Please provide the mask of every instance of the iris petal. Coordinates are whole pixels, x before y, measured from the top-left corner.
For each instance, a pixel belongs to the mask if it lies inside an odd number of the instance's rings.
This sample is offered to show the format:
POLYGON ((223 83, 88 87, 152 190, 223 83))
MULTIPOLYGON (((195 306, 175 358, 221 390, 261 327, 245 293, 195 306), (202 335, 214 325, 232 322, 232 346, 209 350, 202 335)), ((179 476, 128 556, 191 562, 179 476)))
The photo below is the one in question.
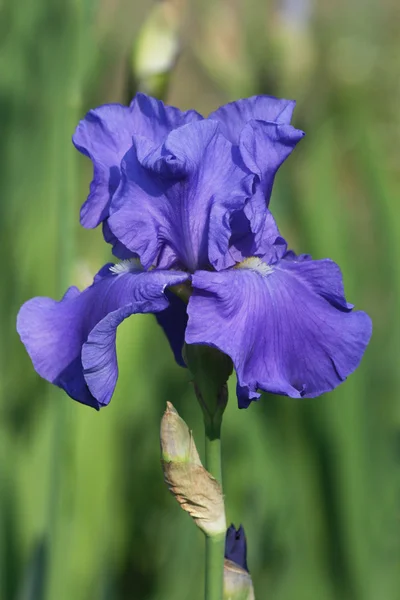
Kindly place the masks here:
POLYGON ((155 314, 158 323, 163 329, 174 355, 176 361, 181 367, 186 367, 182 354, 182 351, 184 343, 185 332, 187 324, 187 314, 186 310, 187 306, 180 298, 168 290, 165 293, 169 303, 168 307, 164 310, 155 314))
POLYGON ((89 195, 81 210, 81 223, 84 227, 92 228, 108 217, 109 203, 120 181, 120 165, 123 157, 132 145, 132 137, 138 135, 148 138, 154 145, 159 145, 171 130, 186 123, 203 119, 196 111, 184 112, 139 92, 135 97, 129 107, 118 104, 108 104, 89 111, 77 127, 73 138, 73 142, 77 149, 92 160, 94 169, 94 175, 91 183, 89 195))
POLYGON ((239 100, 226 104, 210 114, 208 118, 217 120, 221 122, 224 135, 234 144, 238 144, 241 131, 248 122, 252 120, 258 120, 276 123, 289 124, 295 107, 295 101, 283 99, 279 99, 272 96, 260 95, 244 99, 239 100))
POLYGON ((125 260, 136 257, 136 255, 125 247, 116 237, 111 231, 108 223, 108 219, 103 221, 102 226, 103 236, 105 241, 113 246, 112 252, 117 258, 121 260, 125 260))
POLYGON ((117 327, 124 319, 132 314, 164 311, 169 303, 163 291, 166 286, 181 283, 187 279, 187 275, 176 272, 144 272, 133 264, 127 263, 126 269, 122 266, 119 273, 110 272, 110 265, 104 266, 96 276, 93 284, 82 292, 75 287, 70 287, 61 301, 40 297, 31 299, 22 306, 18 315, 17 329, 37 372, 44 378, 62 388, 74 399, 97 408, 108 404, 115 388, 118 372, 115 344, 117 327))
POLYGON ((234 148, 219 131, 219 123, 205 120, 184 126, 171 132, 162 146, 153 150, 145 139, 136 137, 135 144, 124 158, 122 182, 111 206, 110 228, 119 241, 130 250, 139 255, 142 262, 146 267, 154 264, 163 268, 169 267, 175 262, 191 271, 217 261, 227 250, 231 232, 230 217, 233 212, 243 207, 246 201, 252 195, 254 178, 234 154, 234 148))
POLYGON ((208 344, 216 347, 231 357, 237 372, 239 406, 244 407, 259 396, 258 389, 294 397, 313 397, 334 389, 358 366, 371 334, 371 320, 361 311, 353 312, 343 298, 343 285, 339 268, 331 261, 283 260, 266 269, 240 268, 214 273, 198 271, 192 279, 193 292, 188 305, 189 318, 185 341, 190 344, 208 344))
MULTIPOLYGON (((264 235, 265 219, 271 196, 274 180, 277 172, 282 163, 286 160, 305 133, 296 129, 283 120, 282 122, 270 122, 254 119, 241 122, 240 132, 235 138, 236 147, 241 160, 246 166, 249 171, 255 175, 252 195, 241 209, 233 216, 235 220, 232 224, 233 239, 230 244, 234 246, 239 234, 247 229, 249 234, 247 238, 247 246, 251 240, 255 248, 261 246, 264 235)), ((219 268, 229 265, 229 258, 219 258, 213 265, 219 268)), ((251 111, 247 111, 245 117, 251 116, 251 111)), ((283 108, 283 114, 288 114, 283 108)), ((225 126, 229 123, 227 119, 225 126)))
POLYGON ((296 129, 289 125, 263 122, 254 120, 248 123, 241 132, 239 142, 239 150, 244 163, 250 171, 258 176, 259 182, 258 191, 246 206, 244 212, 249 220, 252 231, 261 236, 263 224, 265 209, 269 204, 275 177, 280 166, 288 157, 294 149, 296 145, 304 136, 304 132, 296 129))
MULTIPOLYGON (((259 234, 255 234, 250 228, 250 224, 243 211, 238 212, 234 214, 231 220, 231 225, 232 233, 229 250, 223 258, 217 263, 217 270, 225 269, 243 261, 249 257, 256 256, 261 258, 268 264, 274 264, 287 254, 287 243, 281 235, 276 224, 275 220, 270 211, 267 209, 263 211, 263 219, 259 234)), ((290 257, 296 257, 295 252, 290 252, 290 257)))

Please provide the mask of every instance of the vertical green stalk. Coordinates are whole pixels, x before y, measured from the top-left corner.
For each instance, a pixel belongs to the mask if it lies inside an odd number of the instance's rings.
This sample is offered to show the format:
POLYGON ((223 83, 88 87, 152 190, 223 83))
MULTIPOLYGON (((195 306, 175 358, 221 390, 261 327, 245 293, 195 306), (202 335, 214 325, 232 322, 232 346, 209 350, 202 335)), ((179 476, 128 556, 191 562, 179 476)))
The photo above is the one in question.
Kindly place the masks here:
MULTIPOLYGON (((55 118, 58 122, 54 124, 55 129, 54 142, 57 146, 53 149, 57 156, 57 166, 56 170, 57 178, 56 192, 57 196, 57 217, 56 221, 57 239, 57 271, 56 288, 58 297, 62 297, 71 282, 71 278, 74 255, 74 227, 73 202, 76 195, 77 183, 76 179, 75 158, 71 141, 71 136, 77 122, 76 115, 76 108, 71 97, 71 91, 67 90, 66 101, 58 106, 64 110, 55 112, 55 118)), ((53 390, 52 427, 50 446, 50 462, 49 487, 47 513, 47 546, 49 550, 49 567, 47 575, 46 597, 51 599, 51 591, 54 565, 57 561, 56 557, 58 554, 57 531, 62 482, 64 470, 63 466, 65 462, 64 457, 66 423, 68 419, 68 409, 67 400, 59 390, 53 390)))
MULTIPOLYGON (((211 536, 206 536, 205 573, 205 600, 222 600, 223 596, 223 576, 224 562, 225 534, 211 536)), ((222 420, 218 418, 218 422, 208 422, 205 417, 205 464, 207 471, 217 479, 222 487, 221 450, 221 426, 222 420)))
MULTIPOLYGON (((60 48, 64 48, 57 58, 60 62, 56 68, 58 73, 62 73, 62 77, 57 77, 55 89, 53 88, 50 100, 53 104, 52 116, 53 116, 51 145, 54 158, 54 196, 56 200, 56 227, 57 235, 56 258, 56 295, 61 298, 71 283, 74 255, 74 227, 76 215, 74 209, 78 186, 76 158, 71 138, 77 123, 80 103, 79 90, 80 74, 79 70, 80 30, 80 20, 79 7, 73 1, 65 6, 65 22, 60 35, 60 48)), ((59 531, 61 494, 63 479, 65 475, 65 448, 66 440, 65 431, 71 428, 66 424, 69 420, 68 409, 69 403, 60 390, 55 390, 52 395, 52 427, 50 445, 49 486, 47 505, 46 543, 49 561, 46 570, 46 583, 45 598, 53 599, 58 576, 57 569, 60 553, 59 531)))
MULTIPOLYGON (((207 470, 220 484, 222 489, 221 448, 221 430, 223 414, 228 400, 228 391, 226 383, 233 369, 231 359, 214 348, 198 345, 186 345, 184 351, 186 362, 193 375, 196 395, 203 413, 205 428, 205 466, 207 470)), ((223 584, 225 537, 225 531, 212 536, 206 536, 205 593, 205 600, 223 600, 223 584)))
POLYGON ((221 450, 221 420, 216 424, 211 425, 205 422, 205 461, 207 470, 213 475, 222 486, 221 450))

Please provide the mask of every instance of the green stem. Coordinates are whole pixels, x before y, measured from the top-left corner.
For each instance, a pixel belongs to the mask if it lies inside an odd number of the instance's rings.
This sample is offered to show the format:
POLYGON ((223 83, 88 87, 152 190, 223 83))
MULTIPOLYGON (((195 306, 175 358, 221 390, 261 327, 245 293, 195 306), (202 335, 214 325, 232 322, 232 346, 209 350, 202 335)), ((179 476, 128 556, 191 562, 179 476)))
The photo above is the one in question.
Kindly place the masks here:
POLYGON ((205 568, 206 572, 205 581, 205 600, 223 600, 223 579, 224 557, 225 534, 220 537, 216 536, 210 537, 206 537, 206 557, 205 568))
MULTIPOLYGON (((205 468, 220 484, 222 489, 221 458, 221 428, 223 415, 228 399, 228 389, 226 383, 232 371, 233 366, 230 358, 216 349, 208 346, 186 344, 184 350, 185 360, 193 376, 195 393, 203 413, 205 428, 205 468)), ((225 530, 215 535, 206 537, 205 591, 205 600, 223 600, 223 593, 224 558, 225 540, 225 530)))
MULTIPOLYGON (((205 579, 205 600, 222 600, 223 596, 223 577, 224 561, 225 533, 219 535, 206 537, 205 579)), ((217 423, 209 423, 205 422, 205 464, 207 471, 217 479, 222 487, 221 450, 221 420, 217 423)))
MULTIPOLYGON (((57 108, 54 114, 53 138, 54 152, 55 196, 57 200, 57 273, 56 285, 58 297, 62 297, 71 282, 74 257, 74 239, 75 201, 78 185, 76 163, 76 153, 70 140, 78 119, 78 109, 79 97, 77 93, 78 83, 71 74, 63 98, 58 99, 57 108)), ((52 423, 52 433, 50 442, 49 487, 47 503, 47 545, 49 556, 47 570, 45 598, 49 599, 54 597, 53 591, 57 584, 59 558, 61 545, 59 524, 60 520, 60 504, 62 500, 62 487, 66 464, 66 446, 67 438, 65 434, 71 419, 69 404, 64 393, 59 390, 53 390, 52 423)))
POLYGON ((221 450, 221 421, 218 423, 209 423, 205 422, 205 462, 207 471, 213 475, 222 486, 221 450))

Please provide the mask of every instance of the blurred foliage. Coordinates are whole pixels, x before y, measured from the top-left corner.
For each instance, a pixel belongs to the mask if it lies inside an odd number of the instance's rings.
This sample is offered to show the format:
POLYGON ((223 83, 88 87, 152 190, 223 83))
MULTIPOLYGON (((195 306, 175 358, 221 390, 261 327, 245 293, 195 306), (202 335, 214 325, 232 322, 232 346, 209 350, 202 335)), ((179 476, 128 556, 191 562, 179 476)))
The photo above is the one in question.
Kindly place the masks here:
MULTIPOLYGON (((271 205, 282 231, 297 251, 334 259, 342 266, 348 299, 373 316, 373 340, 358 371, 336 391, 318 399, 298 401, 266 395, 246 411, 237 410, 233 382, 223 430, 223 466, 228 520, 245 526, 249 544, 249 562, 257 598, 271 600, 396 600, 400 590, 400 401, 400 318, 400 257, 399 166, 400 159, 398 6, 393 2, 335 2, 240 0, 171 0, 172 14, 180 16, 180 56, 163 88, 170 103, 205 113, 236 97, 264 93, 298 99, 294 122, 308 134, 278 174, 271 205)), ((75 402, 37 377, 15 332, 15 317, 20 304, 33 295, 60 296, 68 284, 84 286, 109 256, 100 231, 83 231, 78 224, 79 207, 87 195, 91 165, 73 149, 70 139, 75 125, 88 108, 110 101, 128 102, 138 83, 131 71, 132 53, 141 25, 148 20, 152 5, 124 0, 3 0, 0 4, 0 187, 0 238, 4 259, 0 301, 0 600, 140 600, 199 600, 202 596, 203 538, 165 489, 159 459, 159 423, 166 401, 170 399, 193 429, 199 447, 202 439, 201 417, 185 371, 175 365, 165 339, 151 316, 132 317, 119 328, 118 345, 120 379, 112 405, 98 413, 75 402)))

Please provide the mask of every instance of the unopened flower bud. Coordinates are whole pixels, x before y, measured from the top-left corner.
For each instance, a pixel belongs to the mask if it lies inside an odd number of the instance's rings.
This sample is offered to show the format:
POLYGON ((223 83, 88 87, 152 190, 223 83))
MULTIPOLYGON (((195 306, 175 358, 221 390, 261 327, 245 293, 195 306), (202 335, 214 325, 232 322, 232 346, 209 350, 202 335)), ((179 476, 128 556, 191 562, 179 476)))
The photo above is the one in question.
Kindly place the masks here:
POLYGON ((167 403, 167 408, 163 416, 161 424, 161 449, 164 478, 170 490, 185 511, 189 513, 199 528, 203 530, 206 535, 211 536, 221 535, 226 529, 224 502, 221 486, 202 466, 192 435, 185 422, 181 418, 171 403, 167 403))
POLYGON ((201 466, 201 462, 192 435, 185 422, 180 416, 172 404, 167 401, 167 407, 162 419, 160 436, 162 457, 163 462, 179 462, 195 464, 201 466))
POLYGON ((235 527, 232 523, 226 532, 225 547, 225 558, 235 563, 247 571, 248 571, 247 560, 247 543, 245 533, 241 524, 237 531, 235 527))
POLYGON ((132 57, 132 64, 134 75, 138 80, 143 91, 157 95, 167 83, 168 76, 174 66, 177 59, 180 47, 179 33, 182 17, 182 12, 178 3, 171 0, 165 0, 156 2, 140 31, 135 45, 132 57))
POLYGON ((246 537, 242 525, 236 530, 235 526, 231 525, 226 532, 225 545, 224 580, 224 600, 254 600, 254 593, 253 586, 247 565, 247 548, 246 537))
POLYGON ((233 524, 226 531, 224 572, 224 600, 254 600, 254 592, 251 578, 248 571, 247 560, 247 545, 244 530, 241 525, 237 531, 233 524))
POLYGON ((225 559, 224 564, 224 591, 223 600, 255 600, 254 591, 250 574, 244 569, 232 561, 225 559))

